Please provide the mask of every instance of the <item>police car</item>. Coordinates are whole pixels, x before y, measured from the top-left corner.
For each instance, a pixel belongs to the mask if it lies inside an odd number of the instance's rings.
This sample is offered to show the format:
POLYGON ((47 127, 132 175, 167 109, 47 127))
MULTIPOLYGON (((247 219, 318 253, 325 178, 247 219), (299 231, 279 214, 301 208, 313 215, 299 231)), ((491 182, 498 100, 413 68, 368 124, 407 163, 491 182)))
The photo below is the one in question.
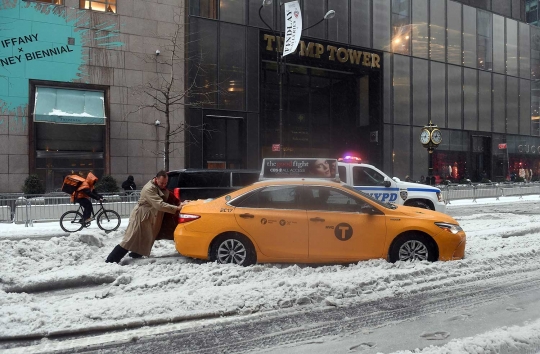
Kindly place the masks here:
POLYGON ((368 194, 380 201, 401 205, 410 206, 433 210, 445 213, 446 207, 439 189, 431 186, 415 183, 401 181, 396 178, 392 179, 383 172, 372 165, 361 163, 360 158, 348 156, 342 159, 314 158, 270 158, 264 159, 259 180, 294 177, 309 178, 320 178, 340 180, 346 184, 358 190, 368 194))

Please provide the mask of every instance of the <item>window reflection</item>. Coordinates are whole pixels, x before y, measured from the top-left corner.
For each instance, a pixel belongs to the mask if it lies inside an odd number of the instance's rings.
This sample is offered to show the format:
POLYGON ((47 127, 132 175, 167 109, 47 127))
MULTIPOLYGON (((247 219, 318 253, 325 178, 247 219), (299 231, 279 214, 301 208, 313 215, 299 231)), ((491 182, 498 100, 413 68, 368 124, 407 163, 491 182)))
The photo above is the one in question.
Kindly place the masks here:
POLYGON ((478 68, 486 70, 493 70, 492 53, 492 16, 489 12, 478 10, 477 13, 477 46, 478 64, 478 68))
POLYGON ((430 58, 434 60, 442 61, 444 62, 446 57, 445 52, 446 30, 446 9, 445 2, 435 1, 430 1, 430 15, 431 19, 430 28, 430 58))
POLYGON ((412 55, 417 57, 428 58, 428 13, 427 0, 413 0, 412 22, 411 26, 412 42, 412 55))
POLYGON ((393 53, 410 54, 410 47, 411 27, 410 23, 409 0, 393 0, 392 5, 392 26, 393 32, 391 44, 393 53))

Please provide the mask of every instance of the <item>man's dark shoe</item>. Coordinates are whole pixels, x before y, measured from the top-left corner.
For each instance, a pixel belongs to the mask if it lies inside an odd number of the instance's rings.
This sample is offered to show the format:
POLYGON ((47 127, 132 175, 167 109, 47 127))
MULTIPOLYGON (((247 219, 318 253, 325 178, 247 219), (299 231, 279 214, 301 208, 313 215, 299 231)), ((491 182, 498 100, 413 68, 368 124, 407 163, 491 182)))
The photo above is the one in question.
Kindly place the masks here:
POLYGON ((117 245, 109 255, 106 260, 106 263, 119 263, 123 257, 127 254, 128 250, 127 250, 123 248, 119 245, 117 245))
POLYGON ((143 256, 135 252, 130 252, 129 255, 132 258, 140 258, 143 256))

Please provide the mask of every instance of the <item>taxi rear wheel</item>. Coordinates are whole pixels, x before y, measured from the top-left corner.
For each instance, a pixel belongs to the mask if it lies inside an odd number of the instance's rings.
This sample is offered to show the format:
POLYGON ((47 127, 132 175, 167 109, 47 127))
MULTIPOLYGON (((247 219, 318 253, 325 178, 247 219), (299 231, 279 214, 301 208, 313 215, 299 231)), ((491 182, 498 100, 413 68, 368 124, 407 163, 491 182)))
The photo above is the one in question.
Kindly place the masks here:
POLYGON ((389 253, 389 260, 393 263, 397 261, 428 261, 433 262, 437 260, 438 258, 434 241, 424 235, 418 234, 408 234, 410 235, 405 235, 396 240, 392 246, 389 253))
POLYGON ((254 264, 256 261, 256 256, 254 248, 250 240, 243 235, 236 233, 229 234, 224 234, 216 239, 211 248, 211 260, 223 264, 231 263, 243 266, 248 266, 254 264))

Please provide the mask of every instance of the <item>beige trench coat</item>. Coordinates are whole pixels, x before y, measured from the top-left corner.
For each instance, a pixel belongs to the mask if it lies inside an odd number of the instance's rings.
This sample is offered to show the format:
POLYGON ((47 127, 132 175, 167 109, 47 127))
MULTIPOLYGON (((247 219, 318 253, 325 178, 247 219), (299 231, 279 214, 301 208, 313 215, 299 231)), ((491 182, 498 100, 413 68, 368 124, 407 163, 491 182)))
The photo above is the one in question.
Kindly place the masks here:
POLYGON ((173 214, 177 212, 177 207, 165 202, 169 194, 168 190, 163 191, 150 180, 143 188, 138 203, 132 211, 130 215, 129 223, 123 239, 119 245, 128 250, 145 256, 149 256, 156 237, 160 230, 163 218, 165 212, 173 214))

